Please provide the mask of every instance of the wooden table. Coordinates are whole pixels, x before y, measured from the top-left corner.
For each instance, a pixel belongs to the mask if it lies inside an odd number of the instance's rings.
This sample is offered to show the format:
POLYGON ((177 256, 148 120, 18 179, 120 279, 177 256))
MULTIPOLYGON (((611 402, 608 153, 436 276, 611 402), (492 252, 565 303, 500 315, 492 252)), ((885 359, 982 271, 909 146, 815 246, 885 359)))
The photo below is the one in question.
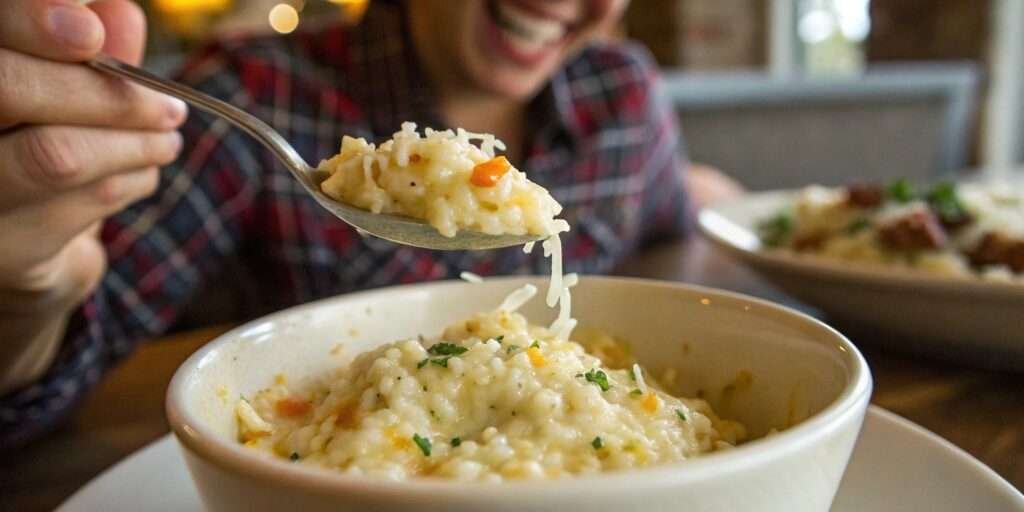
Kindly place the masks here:
MULTIPOLYGON (((125 363, 111 373, 65 427, 48 438, 29 447, 0 464, 0 510, 50 510, 106 468, 169 431, 163 413, 163 395, 174 370, 192 352, 228 328, 223 326, 168 336, 145 345, 125 363)), ((875 385, 873 402, 926 427, 974 455, 1019 488, 1024 488, 1024 379, 1021 375, 980 370, 891 352, 870 345, 867 340, 853 340, 861 346, 873 370, 875 385)), ((775 299, 789 300, 725 257, 700 258, 708 250, 702 243, 661 248, 625 264, 622 274, 675 279, 733 289, 775 299)))

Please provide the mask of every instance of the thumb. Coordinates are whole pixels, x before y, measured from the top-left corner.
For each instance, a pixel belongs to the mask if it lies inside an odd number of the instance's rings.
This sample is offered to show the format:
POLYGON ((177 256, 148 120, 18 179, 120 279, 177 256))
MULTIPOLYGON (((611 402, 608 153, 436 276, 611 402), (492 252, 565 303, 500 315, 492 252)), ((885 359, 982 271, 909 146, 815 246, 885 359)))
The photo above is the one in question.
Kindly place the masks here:
POLYGON ((141 63, 144 53, 146 37, 146 20, 144 12, 135 2, 128 0, 98 0, 87 4, 100 18, 105 28, 106 37, 103 48, 104 52, 118 59, 130 64, 137 65, 141 63))

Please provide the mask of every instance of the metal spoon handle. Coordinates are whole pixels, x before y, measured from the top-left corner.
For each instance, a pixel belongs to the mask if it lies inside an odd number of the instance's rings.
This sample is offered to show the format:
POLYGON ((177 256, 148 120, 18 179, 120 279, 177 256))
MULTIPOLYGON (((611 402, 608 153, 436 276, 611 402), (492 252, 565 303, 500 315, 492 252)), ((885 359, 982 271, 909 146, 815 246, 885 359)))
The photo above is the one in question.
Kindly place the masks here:
POLYGON ((155 90, 180 99, 200 109, 223 118, 251 135, 273 152, 276 157, 304 184, 309 183, 311 167, 282 136, 264 122, 252 115, 230 104, 178 83, 162 78, 144 70, 124 63, 106 55, 101 54, 88 62, 89 66, 100 71, 118 76, 141 84, 155 90))

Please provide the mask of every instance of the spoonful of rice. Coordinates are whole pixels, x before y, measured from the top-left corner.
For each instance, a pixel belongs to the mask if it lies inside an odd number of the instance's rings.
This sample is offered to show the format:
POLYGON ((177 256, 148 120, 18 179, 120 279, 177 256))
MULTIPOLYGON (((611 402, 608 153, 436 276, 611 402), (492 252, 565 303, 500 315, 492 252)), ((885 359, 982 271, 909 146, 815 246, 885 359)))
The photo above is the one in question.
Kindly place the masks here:
POLYGON ((223 118, 252 136, 269 149, 319 204, 340 219, 365 233, 397 243, 434 250, 481 250, 528 244, 568 231, 569 225, 556 217, 562 208, 544 188, 532 182, 502 156, 495 156, 494 151, 504 149, 504 145, 492 135, 449 130, 437 131, 427 128, 421 136, 413 123, 405 123, 392 139, 377 146, 362 139, 344 137, 340 153, 315 168, 309 165, 282 136, 258 118, 234 106, 185 86, 106 56, 100 56, 88 63, 92 68, 132 81, 182 100, 200 109, 223 118))

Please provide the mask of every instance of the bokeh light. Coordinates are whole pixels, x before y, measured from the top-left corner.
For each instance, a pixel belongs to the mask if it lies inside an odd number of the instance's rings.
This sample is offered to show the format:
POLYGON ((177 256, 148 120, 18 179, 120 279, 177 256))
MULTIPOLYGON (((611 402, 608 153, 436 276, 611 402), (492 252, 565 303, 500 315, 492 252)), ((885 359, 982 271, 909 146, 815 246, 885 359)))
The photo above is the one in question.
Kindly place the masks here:
POLYGON ((287 34, 292 32, 299 26, 299 12, 291 5, 282 3, 274 6, 269 13, 269 22, 271 27, 277 32, 283 34, 287 34))

